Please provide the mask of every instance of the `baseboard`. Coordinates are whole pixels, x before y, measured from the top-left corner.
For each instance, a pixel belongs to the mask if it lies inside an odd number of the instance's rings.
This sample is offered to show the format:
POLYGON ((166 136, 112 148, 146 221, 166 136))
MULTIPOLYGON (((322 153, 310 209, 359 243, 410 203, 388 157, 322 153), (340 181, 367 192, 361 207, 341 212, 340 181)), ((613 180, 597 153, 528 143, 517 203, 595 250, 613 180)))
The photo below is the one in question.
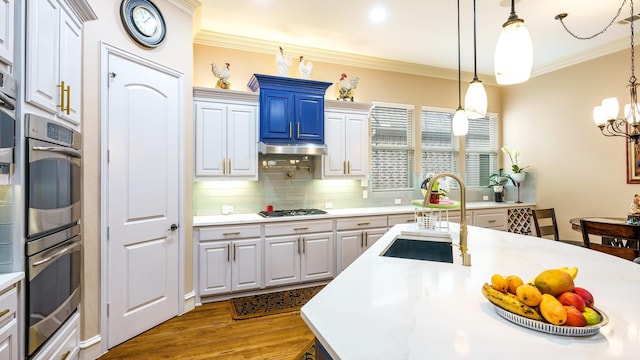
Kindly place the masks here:
POLYGON ((195 300, 196 296, 194 291, 191 292, 184 295, 184 313, 186 313, 190 311, 195 309, 196 303, 195 305, 195 300))
POLYGON ((101 338, 100 334, 93 337, 85 340, 81 340, 79 344, 80 351, 79 354, 79 360, 91 360, 96 359, 103 354, 101 346, 101 338))

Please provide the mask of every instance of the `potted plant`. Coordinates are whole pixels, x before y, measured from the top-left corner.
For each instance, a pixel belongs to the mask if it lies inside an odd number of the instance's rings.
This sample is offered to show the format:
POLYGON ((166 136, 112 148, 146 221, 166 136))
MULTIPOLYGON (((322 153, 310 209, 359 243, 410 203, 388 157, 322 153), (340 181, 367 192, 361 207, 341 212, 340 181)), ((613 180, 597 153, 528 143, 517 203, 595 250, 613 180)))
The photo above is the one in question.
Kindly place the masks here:
POLYGON ((490 174, 489 179, 489 184, 487 187, 493 188, 494 192, 494 200, 497 202, 504 202, 505 196, 505 189, 504 184, 505 186, 509 180, 515 185, 515 181, 505 173, 503 168, 500 168, 498 172, 490 174))

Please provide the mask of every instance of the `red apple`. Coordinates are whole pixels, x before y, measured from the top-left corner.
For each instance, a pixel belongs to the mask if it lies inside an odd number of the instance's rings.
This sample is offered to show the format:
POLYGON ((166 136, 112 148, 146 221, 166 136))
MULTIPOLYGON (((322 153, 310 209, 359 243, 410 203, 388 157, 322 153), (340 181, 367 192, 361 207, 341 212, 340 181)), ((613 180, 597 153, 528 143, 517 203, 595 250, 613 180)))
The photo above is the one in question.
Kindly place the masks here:
POLYGON ((572 292, 565 292, 560 294, 557 298, 562 305, 567 306, 572 306, 581 312, 583 312, 586 305, 584 300, 579 294, 572 292))
POLYGON ((581 327, 586 326, 587 322, 585 317, 582 312, 581 312, 576 308, 572 306, 564 306, 567 313, 567 319, 564 325, 568 326, 581 327))
POLYGON ((583 288, 579 287, 574 287, 574 288, 573 292, 579 295, 583 298, 586 307, 593 308, 594 304, 594 300, 593 296, 590 292, 583 288))

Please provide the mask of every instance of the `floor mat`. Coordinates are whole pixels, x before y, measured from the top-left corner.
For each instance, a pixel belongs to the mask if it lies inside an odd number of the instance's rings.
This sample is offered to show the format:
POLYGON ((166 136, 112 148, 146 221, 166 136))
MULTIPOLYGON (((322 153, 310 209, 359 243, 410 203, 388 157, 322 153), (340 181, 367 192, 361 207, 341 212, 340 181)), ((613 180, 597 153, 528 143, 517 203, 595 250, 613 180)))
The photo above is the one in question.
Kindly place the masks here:
POLYGON ((277 292, 237 298, 229 300, 231 309, 232 318, 236 320, 252 318, 262 316, 295 311, 299 310, 301 307, 321 290, 324 286, 315 286, 306 288, 296 289, 277 292))

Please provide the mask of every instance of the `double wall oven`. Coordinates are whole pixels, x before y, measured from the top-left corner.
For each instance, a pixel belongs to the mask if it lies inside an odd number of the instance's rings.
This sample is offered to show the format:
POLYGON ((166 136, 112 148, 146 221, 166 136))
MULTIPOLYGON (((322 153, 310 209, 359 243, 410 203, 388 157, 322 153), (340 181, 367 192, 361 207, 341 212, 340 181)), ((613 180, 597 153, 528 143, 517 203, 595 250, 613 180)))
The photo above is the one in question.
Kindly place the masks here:
POLYGON ((80 134, 74 130, 58 123, 32 114, 27 114, 25 119, 26 133, 25 169, 26 237, 26 311, 27 315, 26 338, 27 356, 31 357, 62 325, 75 311, 80 302, 81 241, 80 224, 81 163, 80 134))

